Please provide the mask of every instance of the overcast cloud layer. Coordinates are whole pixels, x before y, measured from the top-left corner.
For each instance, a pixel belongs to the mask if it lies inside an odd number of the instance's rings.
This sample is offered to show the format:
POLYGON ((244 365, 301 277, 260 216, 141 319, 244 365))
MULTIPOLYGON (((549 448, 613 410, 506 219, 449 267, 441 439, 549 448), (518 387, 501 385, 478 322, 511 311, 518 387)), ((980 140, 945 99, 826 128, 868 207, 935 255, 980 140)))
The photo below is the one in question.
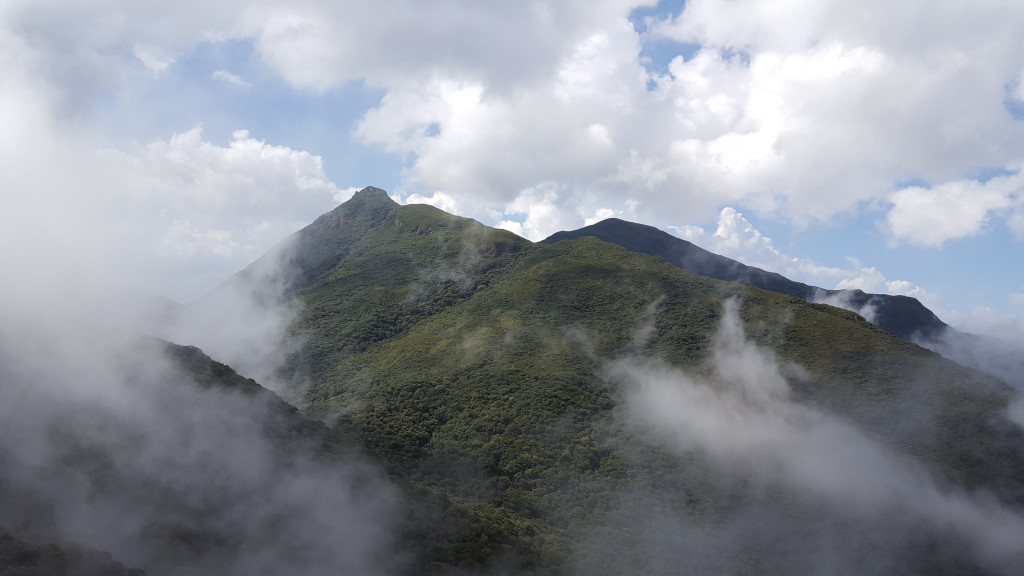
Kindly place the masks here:
MULTIPOLYGON (((276 1, 147 3, 104 1, 13 0, 0 7, 0 148, 6 167, 0 178, 6 207, 0 221, 5 246, 32 244, 82 265, 84 255, 107 254, 124 279, 144 289, 190 300, 282 238, 380 175, 362 164, 401 169, 396 197, 440 206, 535 239, 611 216, 652 223, 736 258, 827 287, 852 287, 923 297, 936 289, 866 261, 835 265, 855 253, 838 254, 826 266, 777 248, 750 224, 751 216, 796 229, 830 227, 840 219, 861 218, 893 248, 940 250, 972 238, 1006 237, 1005 254, 1020 259, 1024 228, 1021 166, 1024 161, 1024 8, 1018 2, 888 2, 691 0, 683 8, 617 0, 542 2, 485 6, 478 3, 276 1), (358 156, 344 159, 267 140, 260 129, 299 106, 350 93, 363 94, 346 105, 354 122, 323 127, 358 156), (255 112, 241 105, 267 93, 286 95, 255 112), (223 115, 238 121, 233 133, 203 131, 223 115)), ((998 311, 1021 308, 1024 278, 1003 275, 998 311)), ((957 310, 959 294, 947 294, 933 302, 957 310)), ((312 130, 310 122, 293 127, 295 135, 312 130)))

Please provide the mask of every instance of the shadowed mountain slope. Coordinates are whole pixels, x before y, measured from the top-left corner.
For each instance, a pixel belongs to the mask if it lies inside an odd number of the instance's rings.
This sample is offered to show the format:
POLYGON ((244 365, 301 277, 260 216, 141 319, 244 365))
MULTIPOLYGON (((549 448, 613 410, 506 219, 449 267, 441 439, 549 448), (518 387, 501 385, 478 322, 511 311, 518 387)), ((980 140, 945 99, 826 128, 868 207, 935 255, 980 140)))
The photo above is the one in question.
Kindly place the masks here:
POLYGON ((593 236, 633 251, 661 257, 670 263, 688 271, 720 280, 753 286, 810 301, 836 303, 847 309, 862 311, 878 326, 889 333, 908 341, 932 339, 949 327, 917 300, 912 297, 865 293, 859 290, 828 290, 793 281, 779 274, 752 267, 706 250, 651 226, 611 218, 577 230, 558 232, 540 242, 545 244, 588 236, 593 236))

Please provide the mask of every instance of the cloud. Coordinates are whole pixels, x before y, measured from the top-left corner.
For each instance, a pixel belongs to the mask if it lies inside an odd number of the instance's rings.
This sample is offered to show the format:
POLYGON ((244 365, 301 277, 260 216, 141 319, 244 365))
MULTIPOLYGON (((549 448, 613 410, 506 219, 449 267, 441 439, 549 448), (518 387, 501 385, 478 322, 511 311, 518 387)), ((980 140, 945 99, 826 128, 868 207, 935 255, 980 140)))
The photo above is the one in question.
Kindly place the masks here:
MULTIPOLYGON (((351 193, 329 181, 315 154, 258 140, 242 130, 220 145, 195 128, 133 147, 119 144, 98 155, 97 125, 114 94, 141 90, 178 70, 186 56, 231 40, 253 50, 253 61, 294 89, 324 94, 360 82, 384 94, 353 131, 356 141, 405 157, 404 198, 458 207, 464 215, 483 215, 534 239, 608 213, 665 226, 712 216, 725 204, 805 224, 873 203, 889 208, 890 230, 897 241, 933 245, 983 232, 998 218, 1024 238, 1024 219, 1016 191, 1001 187, 1000 179, 971 179, 980 170, 1021 166, 1022 129, 1012 110, 1021 100, 1024 19, 1016 3, 984 4, 692 1, 644 38, 626 20, 636 2, 615 1, 515 4, 374 2, 198 2, 148 3, 114 0, 100 4, 42 0, 13 0, 0 6, 0 150, 6 162, 0 174, 0 255, 8 301, 61 305, 69 292, 88 291, 90 284, 147 278, 154 289, 188 299, 351 193), (703 46, 693 56, 675 58, 664 70, 650 71, 639 58, 646 41, 658 36, 703 46), (935 184, 899 189, 899 183, 919 180, 935 184)), ((912 293, 915 288, 871 268, 837 269, 784 255, 736 211, 719 213, 720 241, 761 267, 912 293)), ((793 436, 785 421, 775 427, 755 409, 751 420, 767 435, 793 436)), ((218 62, 199 77, 230 82, 237 78, 218 62)), ((807 413, 784 407, 781 413, 801 419, 807 413)), ((788 463, 768 446, 764 458, 788 463)), ((751 406, 729 400, 745 415, 751 406)), ((775 407, 771 398, 754 408, 775 407)))
POLYGON ((135 59, 136 46, 152 47, 170 60, 184 47, 207 37, 179 10, 194 11, 215 29, 237 30, 231 22, 242 13, 184 5, 161 5, 148 12, 133 3, 125 3, 119 18, 107 18, 87 5, 46 2, 6 3, 0 13, 0 76, 0 119, 5 127, 0 142, 7 167, 0 176, 0 195, 6 208, 0 215, 0 239, 5 246, 32 246, 31 251, 7 249, 0 255, 12 278, 31 277, 45 264, 74 276, 91 279, 107 278, 107 283, 191 300, 259 255, 279 240, 352 195, 329 181, 320 156, 253 138, 246 130, 235 131, 224 145, 209 141, 199 126, 145 143, 111 143, 87 122, 91 99, 98 94, 109 96, 142 68, 135 59))
POLYGON ((428 197, 418 194, 412 194, 402 199, 402 203, 407 204, 425 204, 433 206, 452 214, 459 214, 459 209, 456 200, 451 196, 442 192, 438 192, 428 197))
POLYGON ((247 89, 251 87, 251 85, 239 76, 224 70, 216 70, 211 75, 211 79, 214 80, 227 83, 236 86, 240 88, 247 89))
MULTIPOLYGON (((965 310, 955 310, 945 313, 950 324, 956 328, 934 336, 931 340, 918 342, 923 346, 939 353, 959 363, 996 377, 1020 391, 1024 391, 1024 324, 1024 318, 1019 314, 998 314, 989 306, 980 306, 965 310)), ((1011 409, 1017 423, 1024 428, 1024 401, 1019 398, 1011 409)), ((1010 294, 1007 298, 1013 306, 1020 306, 1024 301, 1020 294, 1010 294)))
POLYGON ((230 385, 205 382, 203 378, 227 377, 226 372, 192 349, 169 350, 163 344, 81 322, 62 313, 64 304, 37 298, 13 302, 5 286, 0 307, 0 389, 5 399, 0 408, 4 431, 0 443, 0 514, 5 528, 35 539, 71 541, 112 553, 117 560, 152 574, 321 574, 337 571, 362 574, 384 574, 389 568, 399 497, 380 469, 357 455, 326 454, 318 448, 317 426, 304 422, 277 398, 247 388, 255 385, 238 376, 230 385))
MULTIPOLYGON (((464 214, 536 237, 554 226, 573 228, 605 213, 667 227, 706 220, 726 205, 800 226, 872 206, 888 210, 887 226, 895 242, 932 245, 981 233, 1002 219, 1017 236, 1024 237, 1019 195, 977 174, 1018 168, 1024 155, 1024 130, 1014 116, 1024 64, 1016 39, 1024 32, 1024 13, 1012 4, 988 4, 977 9, 915 2, 852 8, 845 3, 689 1, 677 14, 652 18, 640 34, 627 19, 639 2, 615 0, 483 7, 458 1, 430 7, 403 0, 385 10, 369 2, 223 2, 212 8, 191 2, 146 6, 115 0, 106 9, 48 1, 7 3, 3 16, 5 41, 20 60, 4 72, 45 102, 47 116, 90 118, 112 94, 142 90, 185 55, 234 43, 252 50, 251 65, 261 73, 241 77, 217 60, 202 75, 226 83, 251 82, 255 92, 273 75, 300 92, 325 93, 361 83, 383 95, 356 123, 353 141, 404 158, 402 196, 446 198, 464 214), (686 54, 650 67, 643 49, 654 45, 683 48, 686 54), (902 183, 920 181, 932 184, 906 188, 902 183)), ((170 220, 188 221, 199 231, 227 230, 245 253, 245 225, 209 224, 190 214, 174 214, 170 220)))
POLYGON ((1013 211, 1007 222, 1007 225, 1010 230, 1018 240, 1024 240, 1024 209, 1018 208, 1013 211))
MULTIPOLYGON (((301 447, 283 451, 266 426, 266 398, 200 389, 156 346, 107 328, 112 325, 132 325, 138 309, 116 289, 151 281, 160 292, 210 269, 195 266, 206 258, 220 262, 214 274, 232 272, 245 251, 276 242, 281 232, 322 212, 341 191, 326 179, 319 158, 304 152, 266 144, 238 131, 225 147, 204 140, 199 129, 125 150, 99 149, 96 135, 67 114, 83 103, 74 87, 92 90, 118 76, 104 59, 122 57, 137 69, 129 39, 120 39, 116 51, 103 40, 78 46, 79 35, 102 37, 125 24, 112 16, 105 25, 83 3, 4 3, 0 8, 0 149, 6 164, 0 175, 0 266, 5 272, 0 288, 0 404, 0 514, 5 528, 26 530, 105 549, 130 565, 145 567, 148 574, 221 573, 225 574, 324 573, 332 569, 368 575, 385 571, 378 559, 388 557, 397 495, 378 469, 357 457, 327 467, 301 447), (225 534, 225 555, 180 554, 182 545, 206 546, 211 533, 225 534), (197 515, 197 533, 182 530, 197 515)), ((151 27, 160 18, 131 18, 133 3, 125 3, 127 26, 151 27)), ((182 293, 209 289, 209 278, 182 293)))
POLYGON ((718 227, 714 235, 717 240, 716 244, 730 253, 737 253, 742 248, 752 249, 751 252, 766 254, 776 257, 782 255, 773 246, 772 240, 764 236, 741 214, 731 207, 724 207, 721 212, 718 221, 718 227))
POLYGON ((270 144, 252 137, 244 130, 235 131, 225 147, 205 140, 201 126, 127 151, 107 150, 101 154, 102 166, 108 175, 117 175, 108 194, 136 217, 120 222, 121 232, 143 247, 184 264, 206 262, 206 266, 221 269, 221 274, 236 271, 264 253, 284 236, 299 229, 315 217, 351 196, 352 190, 341 190, 326 177, 321 158, 307 152, 270 144))
POLYGON ((208 253, 230 258, 240 246, 233 240, 231 231, 225 230, 198 230, 187 220, 174 220, 160 241, 158 252, 164 255, 182 257, 191 257, 198 253, 208 253))
POLYGON ((1005 85, 1019 77, 1023 65, 1014 38, 1023 18, 1006 5, 969 13, 955 7, 921 7, 931 15, 924 26, 914 20, 919 10, 878 5, 870 18, 841 4, 693 2, 675 18, 653 27, 652 35, 703 46, 692 58, 675 58, 665 74, 651 73, 638 63, 642 39, 631 28, 609 20, 586 36, 566 41, 565 52, 550 74, 533 76, 511 91, 481 75, 447 76, 439 70, 421 87, 394 84, 380 106, 367 114, 359 134, 364 141, 414 156, 406 185, 453 194, 471 214, 485 211, 471 204, 508 205, 523 191, 552 182, 565 187, 554 206, 569 219, 583 220, 598 209, 622 210, 632 200, 641 218, 662 226, 679 223, 673 213, 703 214, 723 203, 742 204, 762 214, 776 213, 798 224, 824 220, 867 203, 894 200, 897 216, 909 195, 891 196, 896 183, 914 178, 944 183, 982 169, 1020 162, 1023 133, 1004 107, 1005 85), (1012 22, 993 38, 959 26, 961 22, 1012 22), (587 141, 588 129, 597 125, 601 137, 587 141), (570 152, 584 149, 591 153, 579 160, 570 152), (985 144, 995 139, 1002 143, 998 151, 985 144))
POLYGON ((324 173, 321 159, 303 151, 266 144, 239 130, 225 147, 204 140, 200 127, 126 151, 93 149, 91 140, 71 132, 60 138, 47 130, 45 116, 34 118, 30 115, 12 121, 0 146, 9 149, 10 167, 2 177, 4 202, 10 208, 0 219, 5 246, 33 246, 31 255, 22 250, 3 257, 13 272, 35 268, 45 262, 73 273, 82 268, 91 270, 82 277, 101 278, 93 269, 102 268, 109 276, 109 282, 184 298, 194 298, 213 284, 206 274, 225 276, 243 267, 277 242, 352 194, 335 186, 324 173))
MULTIPOLYGON (((727 204, 786 218, 799 225, 828 219, 872 202, 893 202, 892 221, 897 238, 934 244, 942 239, 927 236, 906 213, 914 204, 949 204, 943 184, 967 181, 980 170, 1020 165, 1024 148, 1024 133, 1008 107, 1019 99, 1024 61, 1016 42, 1024 28, 1022 9, 1009 3, 975 8, 914 2, 853 8, 842 2, 689 1, 679 13, 651 20, 642 35, 626 20, 632 9, 651 2, 612 0, 485 7, 458 1, 432 7, 404 0, 386 8, 362 1, 338 5, 316 0, 279 4, 268 0, 248 3, 226 2, 210 7, 192 2, 144 6, 115 0, 117 19, 87 5, 70 8, 58 2, 16 2, 4 11, 8 31, 27 42, 49 84, 70 109, 86 110, 91 99, 143 81, 125 63, 127 57, 145 62, 146 76, 166 70, 172 61, 198 46, 239 40, 255 49, 254 59, 295 89, 323 93, 360 81, 384 92, 380 103, 365 114, 355 133, 357 140, 408 157, 410 165, 401 189, 426 197, 440 191, 451 196, 472 217, 512 204, 525 191, 552 184, 561 189, 553 207, 565 220, 581 222, 603 208, 663 226, 677 225, 684 209, 692 222, 727 204), (641 49, 656 41, 701 46, 692 56, 675 58, 666 68, 646 68, 641 49), (892 194, 900 181, 934 181, 939 188, 892 194)), ((978 219, 964 215, 952 230, 956 235, 976 232, 978 219)), ((238 75, 217 68, 214 78, 237 85, 238 75)), ((999 203, 971 201, 983 213, 993 211, 999 203)), ((943 212, 933 205, 924 221, 943 212)))
POLYGON ((604 220, 618 216, 618 214, 615 210, 608 208, 599 208, 594 212, 593 216, 585 218, 584 224, 588 226, 604 220))
MULTIPOLYGON (((560 230, 567 229, 568 223, 558 207, 561 190, 555 184, 547 184, 524 190, 506 208, 505 213, 522 214, 526 216, 518 231, 514 226, 508 229, 531 240, 538 241, 560 230)), ((507 221, 502 221, 502 227, 512 225, 507 221)))
MULTIPOLYGON (((950 322, 959 329, 967 332, 981 334, 1010 342, 1024 342, 1024 316, 1011 314, 1007 315, 998 313, 990 306, 980 306, 964 310, 950 311, 950 322)), ((1019 294, 1012 294, 1007 297, 1013 305, 1019 306, 1023 303, 1019 294)))
POLYGON ((133 53, 153 75, 154 77, 158 77, 165 72, 175 62, 175 58, 156 47, 141 45, 137 45, 133 47, 133 53))
POLYGON ((846 290, 858 289, 866 292, 908 296, 923 299, 929 296, 928 292, 906 280, 888 280, 885 275, 874 267, 861 267, 855 276, 844 278, 836 284, 835 289, 846 290))
MULTIPOLYGON (((931 188, 917 187, 903 188, 891 196, 892 207, 887 216, 887 223, 894 240, 925 246, 939 246, 948 241, 975 235, 983 232, 991 217, 1012 206, 1024 206, 1024 198, 1021 194, 1024 178, 1018 171, 1010 175, 995 177, 983 183, 973 180, 962 180, 947 182, 931 188)), ((1008 222, 1008 226, 1016 232, 1016 213, 1008 222)))
POLYGON ((839 288, 841 291, 829 294, 823 291, 815 293, 811 301, 815 303, 825 304, 836 307, 855 312, 871 323, 876 323, 878 316, 878 308, 875 298, 870 298, 864 302, 859 302, 855 297, 853 292, 847 291, 853 288, 862 289, 855 286, 849 288, 839 288))
POLYGON ((609 19, 623 18, 633 6, 644 2, 605 0, 594 2, 571 1, 528 5, 485 5, 459 0, 436 7, 406 0, 391 3, 382 13, 380 5, 365 1, 349 2, 342 6, 327 2, 309 1, 264 10, 258 23, 256 46, 263 61, 295 87, 321 92, 359 78, 381 87, 414 86, 432 77, 473 78, 499 90, 512 89, 548 72, 563 55, 567 45, 576 44, 609 19))
POLYGON ((850 278, 845 278, 836 285, 836 289, 859 289, 868 292, 874 291, 885 284, 885 276, 875 268, 870 267, 868 268, 861 268, 857 276, 850 278))
POLYGON ((162 78, 181 57, 189 55, 195 46, 212 40, 244 36, 252 27, 247 23, 260 4, 226 1, 212 6, 193 0, 171 3, 144 5, 128 1, 114 0, 100 4, 69 4, 60 0, 25 1, 14 0, 6 3, 0 17, 0 29, 25 41, 25 47, 17 53, 35 60, 34 74, 46 81, 56 100, 55 114, 87 121, 96 116, 97 104, 107 102, 120 91, 145 90, 155 77, 162 78))
MULTIPOLYGON (((1020 391, 1024 389, 1024 348, 1020 343, 1020 338, 1024 331, 1024 320, 1017 317, 1003 318, 994 324, 976 326, 974 334, 949 330, 929 340, 921 340, 919 344, 957 362, 962 365, 996 377, 1020 391)), ((1024 400, 1018 397, 1011 411, 1015 421, 1024 428, 1024 421, 1021 417, 1024 400)), ((964 321, 958 317, 959 323, 964 321)))
MULTIPOLYGON (((1018 544, 1024 536, 1024 518, 985 495, 968 493, 940 485, 921 465, 893 452, 842 419, 794 399, 785 374, 800 373, 796 368, 783 366, 770 351, 746 340, 737 300, 726 301, 720 325, 712 341, 710 377, 696 376, 648 358, 625 358, 608 363, 608 376, 626 386, 629 417, 658 444, 682 455, 696 454, 706 457, 738 477, 751 479, 760 486, 779 484, 806 498, 821 498, 839 516, 877 519, 891 515, 914 518, 917 528, 943 533, 951 532, 969 542, 978 559, 994 571, 1011 574, 1020 555, 1018 544)), ((775 527, 784 531, 789 529, 782 524, 775 527)))
MULTIPOLYGON (((709 236, 704 229, 696 226, 674 227, 678 235, 715 253, 735 259, 748 265, 779 273, 796 280, 819 286, 833 286, 837 289, 858 289, 868 292, 911 296, 921 299, 931 296, 925 289, 907 280, 890 280, 880 271, 873 267, 865 267, 852 258, 853 268, 841 268, 823 265, 809 259, 788 255, 775 248, 773 239, 763 234, 741 213, 734 208, 726 206, 719 214, 716 231, 709 236)), ((849 309, 848 299, 836 297, 823 302, 849 309)), ((870 313, 865 310, 858 311, 868 318, 870 313)))
POLYGON ((172 136, 167 140, 156 140, 128 154, 113 156, 136 170, 127 177, 132 183, 145 182, 147 186, 141 194, 158 196, 172 206, 192 207, 208 211, 240 211, 245 215, 272 213, 294 217, 306 211, 306 203, 317 202, 325 206, 324 198, 331 198, 341 193, 325 175, 321 159, 307 152, 269 144, 251 137, 247 130, 234 131, 227 146, 218 146, 204 139, 202 127, 197 126, 189 130, 172 136))

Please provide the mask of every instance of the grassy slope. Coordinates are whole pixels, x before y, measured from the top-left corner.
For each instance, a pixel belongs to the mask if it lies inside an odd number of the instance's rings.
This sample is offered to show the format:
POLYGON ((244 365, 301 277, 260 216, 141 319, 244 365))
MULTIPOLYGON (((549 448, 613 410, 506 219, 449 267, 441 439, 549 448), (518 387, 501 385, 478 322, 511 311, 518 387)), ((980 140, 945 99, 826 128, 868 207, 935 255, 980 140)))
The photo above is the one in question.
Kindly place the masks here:
POLYGON ((488 229, 472 220, 454 217, 428 206, 398 206, 385 197, 355 198, 344 206, 349 211, 334 213, 312 225, 299 239, 298 255, 326 241, 346 257, 330 264, 302 264, 314 281, 303 293, 303 310, 295 326, 296 335, 305 343, 300 354, 291 363, 299 378, 309 379, 314 385, 311 396, 318 401, 334 394, 328 383, 340 381, 351 383, 361 378, 346 359, 401 333, 421 321, 486 287, 530 243, 510 233, 488 229))
POLYGON ((808 370, 810 378, 793 383, 798 396, 847 417, 879 440, 924 460, 946 477, 969 486, 993 485, 1020 472, 1019 437, 993 417, 1005 407, 1005 393, 996 383, 886 334, 851 313, 768 292, 688 274, 662 261, 589 238, 541 246, 425 206, 397 206, 378 196, 369 205, 340 214, 334 234, 345 236, 346 257, 317 274, 301 294, 306 306, 294 329, 306 344, 293 366, 310 382, 307 409, 315 415, 338 419, 338 430, 353 432, 404 481, 440 497, 466 516, 462 528, 445 533, 446 542, 428 541, 445 564, 469 565, 505 555, 521 568, 557 569, 575 547, 579 529, 601 524, 623 489, 640 484, 666 487, 690 513, 721 514, 731 490, 721 486, 706 463, 673 460, 633 438, 618 416, 619 391, 600 378, 600 361, 628 353, 650 354, 701 372, 724 297, 740 295, 750 336, 808 370), (637 349, 633 334, 649 324, 650 339, 637 349))

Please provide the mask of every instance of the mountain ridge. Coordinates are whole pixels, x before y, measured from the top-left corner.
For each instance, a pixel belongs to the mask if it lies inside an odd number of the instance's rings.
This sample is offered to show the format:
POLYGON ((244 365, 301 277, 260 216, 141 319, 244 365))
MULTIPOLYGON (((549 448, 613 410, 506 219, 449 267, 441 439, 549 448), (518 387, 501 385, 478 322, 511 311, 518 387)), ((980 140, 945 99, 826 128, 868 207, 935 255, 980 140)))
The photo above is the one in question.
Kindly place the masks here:
MULTIPOLYGON (((992 489, 1023 465, 1014 429, 997 417, 1011 394, 1002 385, 876 328, 854 313, 774 292, 693 274, 663 260, 593 238, 538 244, 425 205, 399 205, 372 188, 324 216, 292 238, 293 261, 324 263, 290 288, 301 307, 289 331, 298 348, 286 364, 291 378, 308 384, 299 403, 303 410, 360 439, 393 475, 470 507, 482 532, 471 545, 455 534, 461 551, 445 564, 505 562, 529 573, 570 573, 575 562, 591 562, 574 551, 581 544, 579 526, 603 526, 609 519, 608 505, 632 485, 672 486, 663 474, 673 468, 691 495, 717 521, 729 513, 714 502, 730 500, 729 491, 697 482, 700 475, 715 475, 711 463, 699 456, 686 467, 630 433, 623 420, 624 388, 604 375, 604 366, 622 356, 636 356, 707 375, 725 300, 741 300, 743 323, 752 341, 775 351, 786 365, 800 366, 787 379, 794 400, 843 417, 875 441, 923 462, 946 483, 992 489)), ((1011 500, 1024 497, 1013 480, 999 492, 1011 500)), ((632 555, 622 550, 623 558, 591 572, 611 573, 632 555)), ((626 540, 639 536, 635 528, 619 528, 626 540)))
POLYGON ((829 290, 794 281, 774 272, 763 270, 711 252, 652 226, 627 221, 616 218, 610 218, 576 230, 557 232, 539 242, 547 244, 590 235, 637 252, 658 256, 684 270, 725 281, 731 281, 777 292, 812 302, 835 302, 845 308, 857 311, 869 306, 874 308, 877 315, 873 322, 887 332, 908 341, 934 338, 950 327, 913 297, 898 295, 871 294, 858 290, 829 290))
MULTIPOLYGON (((310 523, 291 521, 278 537, 311 538, 338 553, 342 563, 393 556, 381 573, 450 576, 497 574, 569 576, 615 574, 814 573, 842 568, 863 574, 1012 574, 1020 550, 983 545, 997 528, 1024 535, 1024 521, 1014 515, 1024 507, 1024 433, 1005 416, 1016 396, 1004 384, 887 333, 853 312, 759 288, 695 274, 665 260, 589 236, 542 245, 426 205, 399 205, 378 188, 368 188, 322 216, 230 279, 189 311, 205 320, 200 332, 231 344, 225 350, 272 365, 276 396, 193 347, 171 347, 169 357, 199 392, 155 403, 161 421, 188 436, 196 424, 216 431, 218 417, 240 424, 247 434, 214 434, 213 462, 232 461, 263 445, 251 440, 266 437, 270 479, 295 481, 310 523), (337 472, 336 443, 373 458, 351 487, 337 472), (355 504, 356 528, 329 538, 333 525, 348 525, 355 504), (324 517, 320 509, 343 505, 324 517), (945 509, 959 510, 955 523, 945 509)), ((219 519, 222 496, 164 533, 200 556, 227 547, 256 555, 236 537, 204 538, 219 519)), ((258 481, 245 494, 272 495, 279 483, 258 481)), ((309 555, 304 573, 339 571, 309 555)), ((245 487, 251 468, 245 465, 232 476, 245 487)), ((150 375, 146 362, 131 374, 150 375)))

